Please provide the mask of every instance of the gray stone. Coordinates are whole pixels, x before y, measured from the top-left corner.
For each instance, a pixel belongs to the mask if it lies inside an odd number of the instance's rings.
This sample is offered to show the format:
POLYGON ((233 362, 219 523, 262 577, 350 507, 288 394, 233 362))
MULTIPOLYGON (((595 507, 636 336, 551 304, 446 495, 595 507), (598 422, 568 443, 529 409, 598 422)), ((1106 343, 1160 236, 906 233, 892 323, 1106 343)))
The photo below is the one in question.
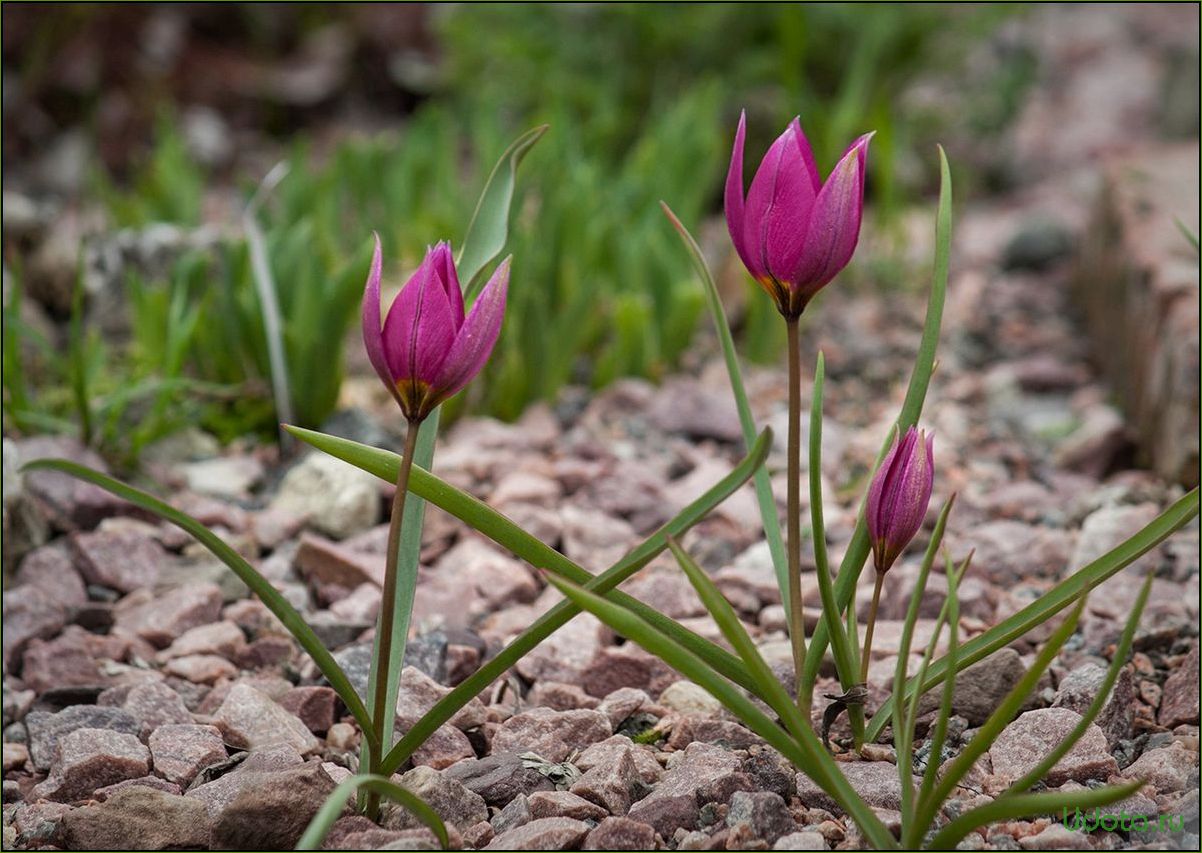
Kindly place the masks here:
POLYGON ((49 778, 34 789, 34 796, 61 802, 69 802, 90 797, 95 790, 121 781, 146 775, 149 771, 150 753, 134 735, 121 733, 106 729, 81 728, 71 732, 60 739, 49 778))
POLYGON ((317 751, 321 745, 301 720, 284 709, 264 693, 248 685, 239 683, 234 685, 213 717, 213 722, 223 733, 231 745, 250 750, 257 750, 278 744, 285 744, 295 749, 302 755, 317 751))
POLYGON ((732 753, 722 748, 700 743, 691 743, 676 762, 665 774, 659 785, 647 796, 631 806, 628 817, 651 825, 667 839, 679 827, 695 829, 699 812, 698 791, 723 777, 738 772, 740 764, 738 758, 732 753))
MULTIPOLYGON (((1021 715, 1000 734, 990 750, 994 775, 1014 780, 1030 770, 1068 736, 1081 719, 1080 714, 1066 708, 1047 708, 1030 711, 1021 715)), ((1105 780, 1118 771, 1117 763, 1109 751, 1104 733, 1095 723, 1074 746, 1044 777, 1048 785, 1054 787, 1070 780, 1082 782, 1092 779, 1105 780)))
POLYGON ((272 508, 307 517, 314 528, 336 539, 342 539, 368 529, 376 524, 379 518, 381 505, 377 480, 373 475, 322 453, 311 453, 289 471, 281 483, 272 508))
POLYGON ((536 708, 508 719, 493 736, 493 749, 500 752, 517 752, 534 751, 550 762, 562 762, 573 752, 610 737, 612 732, 608 718, 598 711, 586 709, 558 712, 543 708, 536 708))
POLYGON ((182 697, 169 686, 161 682, 149 682, 135 685, 130 689, 121 705, 122 709, 138 720, 140 736, 145 739, 158 727, 168 724, 192 724, 193 718, 182 697))
POLYGON ((1156 788, 1157 792, 1162 794, 1197 788, 1199 780, 1198 753, 1187 749, 1181 742, 1175 742, 1169 746, 1149 750, 1129 766, 1122 771, 1121 775, 1128 779, 1143 779, 1156 788))
POLYGON ((550 817, 565 817, 580 820, 598 821, 608 816, 608 810, 574 793, 556 790, 552 791, 533 792, 527 799, 531 818, 535 820, 550 817))
MULTIPOLYGON (((1125 666, 1119 671, 1119 676, 1095 722, 1099 725, 1106 736, 1108 745, 1113 749, 1120 741, 1131 736, 1131 730, 1134 714, 1134 688, 1131 667, 1125 666)), ((1060 682, 1051 707, 1065 707, 1083 714, 1094 701, 1107 673, 1107 669, 1094 662, 1086 662, 1065 675, 1060 682)))
MULTIPOLYGON (((851 785, 870 806, 880 809, 898 810, 900 806, 901 788, 896 765, 882 761, 868 762, 848 762, 840 764, 840 769, 851 785)), ((796 777, 797 795, 805 805, 811 808, 820 808, 837 813, 842 813, 842 808, 823 790, 804 773, 798 773, 796 777)))
MULTIPOLYGON (((957 674, 953 695, 953 713, 963 716, 972 726, 979 726, 995 711, 999 703, 1027 672, 1018 652, 1010 648, 1003 648, 957 674)), ((925 694, 920 703, 920 714, 929 712, 939 707, 941 699, 941 688, 936 688, 925 694)))
POLYGON ((718 715, 723 707, 709 692, 695 683, 681 680, 670 685, 660 694, 659 704, 683 714, 704 717, 718 715))
POLYGON ((640 851, 653 850, 655 843, 655 831, 652 826, 623 817, 607 817, 591 830, 585 840, 581 849, 595 851, 618 850, 631 851, 640 851))
POLYGON ((523 794, 518 794, 491 817, 490 823, 494 836, 524 824, 532 820, 527 796, 523 794))
POLYGON ((745 825, 749 827, 754 837, 763 839, 773 845, 779 838, 795 831, 796 825, 784 800, 776 793, 764 791, 751 792, 737 791, 731 796, 726 820, 727 826, 733 829, 740 825, 745 825))
POLYGON ((243 788, 216 820, 212 831, 213 847, 232 850, 275 850, 294 849, 302 834, 335 787, 335 783, 317 761, 298 768, 275 773, 262 773, 254 783, 243 788))
POLYGON ((81 729, 106 729, 120 733, 138 735, 140 727, 138 720, 128 712, 117 708, 88 705, 74 705, 58 712, 30 711, 25 718, 30 758, 35 768, 42 771, 49 770, 54 759, 61 739, 72 732, 81 729))
POLYGON ((173 850, 207 849, 210 841, 211 821, 202 803, 141 786, 134 786, 114 793, 103 803, 73 810, 63 816, 61 830, 66 850, 173 850))
POLYGON ((548 778, 534 769, 525 767, 520 758, 514 753, 503 754, 495 752, 483 759, 463 761, 443 771, 446 776, 459 782, 482 797, 489 806, 504 807, 519 794, 526 795, 538 790, 551 790, 555 787, 548 778))
POLYGON ((186 787, 204 768, 226 760, 228 756, 220 732, 213 726, 189 724, 166 724, 160 726, 150 733, 148 743, 156 772, 171 781, 186 787))
POLYGON ((159 648, 164 648, 190 629, 217 621, 220 617, 223 598, 221 589, 213 583, 197 583, 180 586, 158 594, 145 588, 125 597, 113 609, 114 633, 132 635, 144 640, 159 648))
POLYGON ((581 821, 563 817, 551 817, 532 821, 498 835, 483 849, 503 851, 546 850, 568 850, 577 848, 591 829, 590 825, 581 821))
MULTIPOLYGON (((488 809, 484 799, 457 781, 430 767, 416 767, 401 776, 401 786, 412 792, 433 809, 445 822, 462 830, 488 818, 488 809)), ((394 812, 386 824, 387 828, 408 828, 420 825, 420 821, 404 808, 394 812)))
POLYGON ((158 578, 161 567, 168 559, 167 553, 153 538, 131 531, 99 531, 72 534, 70 542, 76 557, 76 564, 85 581, 128 593, 140 588, 153 586, 158 578))
MULTIPOLYGON (((439 701, 451 692, 451 688, 439 684, 428 675, 416 667, 407 666, 402 670, 396 712, 398 717, 405 722, 406 728, 412 725, 429 711, 439 701)), ((447 723, 461 730, 477 728, 484 724, 486 717, 486 708, 478 698, 471 698, 447 723)))
POLYGON ((31 585, 23 585, 3 591, 3 654, 6 667, 18 659, 31 639, 47 640, 57 635, 67 623, 69 612, 55 597, 38 587, 31 585))
POLYGON ((633 758, 633 748, 618 753, 615 758, 595 764, 571 785, 571 792, 606 809, 608 813, 615 815, 626 815, 632 804, 647 794, 650 788, 640 775, 633 758))
POLYGON ((805 830, 798 832, 793 832, 778 839, 773 846, 773 850, 788 851, 821 851, 828 850, 829 846, 821 833, 813 830, 805 830))
POLYGON ((1168 729, 1184 724, 1199 724, 1199 645, 1195 643, 1186 658, 1169 676, 1164 685, 1159 716, 1159 723, 1168 729))
POLYGON ((25 686, 43 695, 51 691, 74 688, 98 691, 106 686, 108 680, 100 671, 89 644, 88 635, 76 626, 70 626, 61 635, 50 641, 33 639, 29 641, 22 655, 21 673, 25 686))

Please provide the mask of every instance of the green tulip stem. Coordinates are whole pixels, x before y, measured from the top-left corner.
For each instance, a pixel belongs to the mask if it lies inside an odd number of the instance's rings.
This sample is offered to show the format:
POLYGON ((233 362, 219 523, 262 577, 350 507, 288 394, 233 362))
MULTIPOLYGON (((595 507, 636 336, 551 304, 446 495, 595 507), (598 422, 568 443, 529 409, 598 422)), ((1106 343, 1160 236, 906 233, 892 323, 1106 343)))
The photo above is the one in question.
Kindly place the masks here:
POLYGON ((877 572, 875 578, 875 585, 867 619, 867 623, 865 637, 861 659, 860 682, 867 683, 873 637, 883 583, 885 576, 884 572, 877 572))
POLYGON ((788 450, 787 543, 788 583, 790 636, 795 668, 799 706, 803 713, 808 714, 801 683, 806 653, 804 632, 805 628, 800 580, 801 517, 800 500, 800 453, 801 447, 800 424, 800 383, 801 379, 800 362, 799 324, 798 317, 786 317, 788 340, 788 370, 789 392, 788 450))
MULTIPOLYGON (((371 753, 371 773, 377 773, 390 741, 390 729, 396 713, 388 708, 388 678, 384 674, 392 655, 398 567, 402 521, 421 421, 410 420, 408 424, 403 452, 392 505, 378 633, 379 655, 382 672, 376 680, 372 719, 380 749, 371 753)), ((370 793, 366 805, 367 816, 374 817, 379 805, 378 793, 370 793)))

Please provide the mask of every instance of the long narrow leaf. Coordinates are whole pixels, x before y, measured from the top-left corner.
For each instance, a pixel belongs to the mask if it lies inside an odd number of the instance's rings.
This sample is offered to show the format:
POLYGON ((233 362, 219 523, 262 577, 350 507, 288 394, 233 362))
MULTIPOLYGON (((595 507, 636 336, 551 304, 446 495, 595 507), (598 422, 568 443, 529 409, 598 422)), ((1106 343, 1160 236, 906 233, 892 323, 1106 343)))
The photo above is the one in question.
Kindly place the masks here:
MULTIPOLYGON (((825 373, 823 352, 818 352, 811 402, 809 432, 809 478, 811 521, 811 533, 823 612, 823 622, 827 627, 835 660, 837 673, 844 691, 851 690, 859 681, 859 667, 856 654, 851 645, 837 604, 828 560, 823 512, 821 467, 824 381, 825 373)), ((857 705, 847 709, 854 730, 863 731, 863 708, 857 705)), ((813 682, 802 681, 802 690, 813 691, 813 682)))
MULTIPOLYGON (((590 583, 596 577, 560 553, 523 530, 499 512, 442 480, 416 464, 411 472, 410 489, 414 495, 427 499, 535 567, 546 569, 575 582, 590 583)), ((685 629, 647 605, 625 593, 613 591, 612 598, 664 631, 680 633, 677 639, 728 677, 747 687, 752 687, 739 660, 724 649, 685 629)), ((329 454, 394 483, 401 458, 395 454, 325 434, 294 427, 285 427, 297 437, 329 454)), ((723 490, 737 479, 733 488, 749 479, 755 468, 751 461, 761 464, 772 439, 767 429, 752 448, 752 453, 711 491, 685 510, 661 530, 680 536, 672 525, 682 519, 698 520, 695 509, 705 506, 704 513, 713 508, 708 496, 723 491, 721 501, 730 493, 723 490)), ((609 571, 620 571, 623 580, 644 564, 634 566, 630 560, 651 542, 658 542, 648 560, 665 547, 662 537, 654 536, 609 571)), ((610 589, 621 581, 616 581, 605 588, 610 589)))
MULTIPOLYGON (((494 657, 445 696, 408 731, 385 758, 382 770, 393 773, 441 725, 531 650, 579 613, 579 608, 567 601, 558 603, 494 657)), ((675 624, 628 596, 614 595, 610 591, 652 560, 665 548, 668 535, 679 537, 747 481, 762 462, 771 443, 771 432, 765 429, 748 456, 730 473, 602 575, 589 578, 586 586, 597 593, 610 593, 619 605, 641 615, 653 615, 672 628, 675 624)), ((747 681, 737 658, 702 638, 679 629, 676 639, 704 661, 725 675, 728 658, 742 678, 747 681), (713 661, 723 661, 721 669, 713 661), (714 652, 709 659, 704 656, 710 651, 714 652)), ((504 520, 519 547, 523 547, 526 534, 510 522, 504 520)), ((447 505, 431 496, 431 501, 445 509, 447 505)))
POLYGON ((1055 816, 1057 812, 1069 809, 1085 811, 1121 801, 1133 795, 1145 784, 1141 780, 1127 784, 1110 786, 1092 790, 1025 794, 1005 799, 999 799, 966 812, 950 822, 935 835, 928 846, 929 850, 954 850, 962 839, 973 830, 990 823, 1042 815, 1055 816))
MULTIPOLYGON (((661 207, 680 237, 703 284, 707 306, 717 332, 730 382, 746 446, 750 448, 755 440, 756 428, 741 372, 734 342, 717 287, 700 248, 691 234, 667 204, 661 201, 661 207)), ((775 500, 768 471, 763 467, 755 473, 754 483, 761 520, 787 617, 789 608, 787 559, 775 500)))
MULTIPOLYGON (((1137 533, 1091 563, 1077 571, 1017 613, 990 629, 961 645, 958 667, 962 669, 1005 647, 1043 623, 1156 546, 1199 514, 1199 493, 1196 487, 1176 502, 1137 533)), ((893 700, 890 696, 869 723, 866 736, 870 741, 877 736, 890 719, 893 700)), ((932 665, 921 688, 922 693, 942 682, 949 670, 946 656, 932 665)), ((907 694, 919 687, 912 679, 906 686, 907 694)))
MULTIPOLYGON (((591 613, 614 630, 642 647, 702 687, 754 732, 801 768, 805 769, 849 815, 853 815, 861 831, 879 849, 896 848, 896 842, 886 828, 839 771, 828 756, 823 760, 809 754, 734 686, 718 675, 699 659, 629 611, 578 586, 551 576, 548 580, 580 608, 591 613)), ((823 751, 815 739, 816 752, 823 751)))
POLYGON ((347 800, 360 790, 367 790, 394 800, 413 814, 433 831, 444 850, 449 848, 449 837, 443 821, 436 811, 413 793, 382 776, 365 774, 350 777, 339 784, 326 800, 309 824, 297 845, 297 850, 319 850, 333 825, 341 816, 347 800))
MULTIPOLYGON (((928 800, 934 787, 942 761, 942 754, 952 716, 955 678, 947 678, 944 683, 939 712, 931 739, 931 745, 927 763, 916 802, 920 806, 928 800)), ((947 572, 948 592, 945 607, 949 627, 948 656, 954 671, 958 650, 959 634, 958 630, 959 614, 958 588, 960 580, 968 567, 971 554, 959 572, 953 571, 949 563, 947 572)), ((902 839, 911 846, 917 846, 926 827, 911 825, 908 834, 904 825, 902 839)), ((929 655, 925 657, 917 679, 923 680, 935 647, 938 631, 932 641, 929 655)), ((913 727, 916 717, 916 705, 912 700, 909 725, 913 727)), ((907 817, 903 813, 903 824, 907 822, 907 817)))
POLYGON ((1128 659, 1143 610, 1147 602, 1155 575, 1149 572, 1133 606, 1108 671, 1093 700, 1070 734, 1034 767, 999 796, 1007 798, 1021 794, 1041 780, 1086 732, 1111 697, 1110 693, 1128 659))
POLYGON ((1082 599, 1047 641, 1030 668, 1003 699, 995 710, 956 757, 947 766, 929 798, 918 810, 917 826, 930 826, 942 804, 983 754, 987 752, 1001 732, 1015 717, 1065 643, 1074 632, 1086 600, 1082 599))
POLYGON ((40 459, 26 464, 22 470, 56 470, 93 484, 145 510, 149 511, 189 533, 224 563, 253 591, 307 652, 363 730, 365 738, 372 739, 370 715, 348 678, 318 637, 286 599, 237 552, 198 521, 151 495, 77 463, 61 459, 40 459))
MULTIPOLYGON (((941 182, 936 224, 934 269, 923 332, 917 357, 896 426, 901 434, 918 423, 933 370, 947 288, 952 224, 951 199, 952 187, 950 171, 945 153, 940 145, 939 149, 941 182)), ((870 546, 862 502, 857 524, 836 578, 836 596, 841 614, 852 597, 861 572, 870 550, 870 546)), ((820 622, 811 640, 804 668, 805 680, 816 678, 829 638, 825 624, 820 622)), ((889 447, 892 430, 878 454, 878 467, 889 447)), ((870 742, 875 735, 868 731, 866 737, 870 742)))
POLYGON ((470 302, 479 292, 485 281, 482 274, 487 264, 503 250, 508 236, 510 210, 516 183, 516 172, 522 160, 548 129, 548 125, 541 125, 521 135, 504 152, 490 174, 472 217, 456 264, 460 280, 465 282, 465 300, 470 302))

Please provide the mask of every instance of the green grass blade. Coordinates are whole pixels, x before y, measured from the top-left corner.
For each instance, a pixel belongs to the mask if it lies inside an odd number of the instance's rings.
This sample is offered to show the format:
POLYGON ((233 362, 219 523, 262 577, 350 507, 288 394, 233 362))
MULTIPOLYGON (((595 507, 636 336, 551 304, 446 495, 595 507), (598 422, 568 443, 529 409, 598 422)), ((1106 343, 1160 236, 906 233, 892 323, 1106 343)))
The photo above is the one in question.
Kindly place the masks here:
MULTIPOLYGON (((945 679, 939 712, 931 740, 931 747, 926 767, 916 801, 919 807, 928 801, 938 777, 938 772, 942 762, 942 752, 946 739, 952 713, 955 677, 945 679)), ((971 553, 958 572, 951 570, 950 561, 947 572, 948 590, 946 613, 949 627, 948 658, 954 673, 958 650, 959 635, 958 630, 959 612, 958 587, 971 559, 971 553)), ((912 813, 909 822, 909 830, 903 825, 903 839, 909 846, 917 846, 925 829, 915 826, 912 813)), ((930 653, 924 660, 917 681, 922 682, 937 640, 932 639, 930 653)), ((920 694, 915 693, 911 705, 909 726, 913 727, 917 711, 916 701, 920 694)), ((903 823, 907 823, 907 816, 903 812, 903 823)))
MULTIPOLYGON (((921 413, 933 371, 947 289, 952 223, 951 199, 952 187, 950 171, 945 153, 939 146, 941 184, 936 224, 934 270, 921 342, 905 398, 895 426, 902 433, 916 424, 921 413)), ((840 614, 847 607, 870 550, 867 528, 861 505, 858 521, 836 578, 836 595, 840 614)), ((824 622, 820 622, 811 640, 804 668, 804 681, 815 680, 830 637, 824 622)), ((892 438, 892 430, 878 453, 877 466, 884 457, 892 438)), ((870 742, 874 736, 869 732, 866 736, 870 742)))
MULTIPOLYGON (((930 573, 941 543, 948 518, 955 501, 955 493, 947 499, 942 508, 925 554, 915 586, 911 594, 900 639, 894 676, 893 695, 900 695, 905 682, 914 630, 930 573)), ((913 814, 912 743, 913 731, 905 713, 905 706, 895 702, 893 716, 893 736, 901 788, 901 812, 903 816, 913 814)), ((940 626, 937 626, 931 641, 932 648, 937 641, 940 626)))
MULTIPOLYGON (((395 709, 399 693, 400 675, 403 666, 418 575, 421 539, 426 501, 414 492, 407 501, 403 513, 400 540, 398 546, 396 598, 393 623, 393 650, 390 661, 381 660, 379 644, 374 643, 367 697, 374 696, 378 679, 384 674, 387 678, 386 707, 395 709)), ((415 469, 419 465, 428 470, 432 463, 441 411, 439 407, 420 426, 414 457, 415 469)), ((392 745, 393 730, 389 726, 387 733, 388 742, 380 745, 385 754, 392 745)), ((363 766, 370 767, 370 746, 365 744, 363 766)))
POLYGON ((84 300, 85 292, 81 268, 77 274, 72 299, 69 326, 69 350, 71 386, 73 398, 79 423, 81 443, 91 446, 94 434, 91 402, 89 398, 88 354, 87 337, 84 327, 84 300))
MULTIPOLYGON (((392 772, 399 768, 435 730, 531 650, 579 613, 579 608, 567 601, 557 604, 495 656, 446 695, 410 729, 385 757, 383 771, 392 772)), ((750 454, 730 473, 602 575, 594 577, 575 566, 588 579, 587 588, 599 593, 609 593, 618 604, 642 617, 653 616, 661 622, 670 621, 631 597, 609 592, 648 563, 666 547, 668 536, 679 537, 748 480, 762 461, 771 443, 771 432, 765 429, 750 454)), ((689 650, 725 676, 730 666, 746 681, 750 682, 737 658, 714 644, 680 629, 690 640, 689 650)), ((530 537, 510 522, 503 520, 520 537, 530 537)), ((534 561, 533 565, 555 571, 555 567, 534 561)), ((432 497, 430 501, 445 509, 449 506, 432 497)), ((537 543, 552 554, 558 554, 541 543, 537 543)))
MULTIPOLYGON (((703 284, 707 306, 717 332, 729 378, 746 446, 750 449, 756 437, 756 430, 733 339, 717 287, 700 248, 691 234, 666 203, 661 201, 661 207, 680 237, 703 284)), ((755 472, 754 483, 762 524, 774 567, 780 592, 788 615, 788 566, 776 504, 767 470, 763 468, 755 472)))
POLYGON ((615 631, 636 643, 709 692, 742 722, 820 784, 856 822, 864 834, 877 849, 896 847, 896 842, 875 814, 854 790, 814 738, 814 750, 806 750, 770 719, 736 687, 721 677, 695 656, 627 610, 578 586, 554 577, 548 580, 580 608, 591 613, 615 631))
POLYGON ((734 610, 709 577, 673 539, 669 539, 668 546, 722 633, 744 663, 758 687, 756 695, 772 708, 797 740, 805 739, 807 733, 813 737, 810 721, 805 719, 795 703, 764 660, 734 610))
POLYGON ((457 270, 461 281, 465 283, 465 301, 469 302, 479 293, 485 282, 483 270, 504 248, 508 235, 511 203, 514 195, 517 169, 528 152, 548 130, 548 125, 541 125, 522 134, 504 152, 492 170, 477 204, 457 259, 457 270))
MULTIPOLYGON (((1173 504, 1136 534, 1058 584, 1022 610, 961 646, 958 667, 962 669, 1007 646, 1056 614, 1118 572, 1182 527, 1199 513, 1199 493, 1196 487, 1173 504)), ((870 741, 879 734, 890 717, 893 700, 892 696, 882 706, 869 723, 866 736, 870 741)), ((931 666, 926 681, 921 686, 922 693, 943 681, 949 669, 946 655, 931 666)), ((913 680, 906 685, 907 692, 916 689, 918 685, 913 680)))
MULTIPOLYGON (((821 467, 824 378, 824 356, 820 350, 817 359, 811 402, 809 432, 809 478, 811 521, 811 533, 823 612, 823 623, 827 626, 839 678, 845 692, 859 683, 859 668, 858 657, 851 645, 836 600, 827 553, 822 498, 821 467)), ((853 727, 863 733, 863 710, 861 706, 851 706, 848 711, 853 727)), ((803 681, 802 690, 813 691, 813 681, 803 681)))
POLYGON ((1019 795, 1011 798, 997 800, 970 810, 951 821, 933 836, 927 850, 954 850, 964 837, 977 828, 994 822, 1045 815, 1055 816, 1059 812, 1069 809, 1085 811, 1118 802, 1135 794, 1145 783, 1141 780, 1127 784, 1103 787, 1098 789, 1064 793, 1058 792, 1019 795))
POLYGON ((286 599, 237 552, 198 521, 153 496, 79 464, 61 459, 34 460, 23 467, 23 471, 43 469, 59 471, 93 484, 175 525, 191 535, 231 569, 260 599, 307 652, 363 730, 365 738, 371 738, 370 717, 365 706, 343 671, 313 631, 286 599))
MULTIPOLYGON (((411 474, 410 489, 414 495, 429 500, 537 568, 546 569, 575 582, 586 584, 598 579, 589 572, 525 531, 491 507, 459 490, 415 464, 411 474)), ((677 639, 728 677, 750 688, 751 684, 739 660, 724 649, 685 629, 635 598, 615 590, 610 596, 665 632, 680 634, 677 639)), ((293 435, 327 453, 394 483, 399 467, 400 457, 393 453, 318 432, 286 426, 293 435)), ((749 454, 727 477, 660 530, 678 536, 731 492, 749 478, 765 456, 771 443, 771 432, 766 429, 749 454)), ((635 556, 651 558, 666 546, 661 534, 656 534, 607 573, 616 572, 624 579, 644 565, 632 560, 635 556), (658 543, 648 551, 649 543, 658 543)), ((612 589, 621 580, 608 583, 607 589, 612 589)))
POLYGON ((987 751, 1006 726, 1013 720, 1067 640, 1074 633, 1085 602, 1083 597, 1070 614, 1054 632, 1040 651, 1031 667, 1003 699, 995 710, 956 757, 949 763, 930 796, 918 809, 916 831, 921 827, 930 827, 942 804, 981 756, 987 751))
POLYGON ((1199 235, 1191 230, 1179 217, 1174 216, 1174 221, 1179 231, 1193 249, 1195 253, 1199 253, 1200 248, 1199 235))
POLYGON ((999 798, 1016 796, 1023 793, 1042 779, 1085 733, 1104 707, 1130 653, 1140 618, 1149 596, 1154 574, 1149 572, 1133 606, 1131 613, 1122 633, 1110 666, 1097 694, 1072 732, 1033 768, 1008 788, 999 798))
POLYGON ((322 845, 334 823, 341 817, 347 801, 360 790, 367 790, 393 800, 412 813, 434 832, 444 850, 449 848, 449 837, 443 821, 436 811, 413 793, 382 776, 362 774, 350 777, 337 786, 308 825, 296 848, 302 851, 322 849, 322 845))

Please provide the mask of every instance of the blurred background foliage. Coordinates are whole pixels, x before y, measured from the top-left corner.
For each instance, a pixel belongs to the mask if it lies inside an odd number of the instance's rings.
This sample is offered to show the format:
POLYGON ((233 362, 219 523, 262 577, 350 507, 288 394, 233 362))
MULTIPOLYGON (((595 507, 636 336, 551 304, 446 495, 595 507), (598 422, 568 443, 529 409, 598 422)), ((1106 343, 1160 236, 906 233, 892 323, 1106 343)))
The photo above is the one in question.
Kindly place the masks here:
MULTIPOLYGON (((552 126, 519 172, 516 218, 507 250, 516 256, 503 339, 485 375, 455 407, 512 419, 532 400, 551 399, 567 382, 598 386, 624 374, 657 378, 677 364, 700 325, 702 292, 658 206, 660 198, 710 239, 749 358, 774 358, 780 345, 766 300, 746 300, 743 271, 728 263, 719 196, 738 110, 747 108, 751 165, 792 115, 800 115, 824 172, 857 134, 875 128, 869 171, 870 224, 884 249, 849 269, 850 281, 919 286, 905 266, 901 213, 933 190, 934 141, 988 136, 1013 116, 1033 75, 1033 59, 1004 39, 1005 22, 1022 11, 1013 5, 525 4, 359 6, 87 7, 51 4, 5 18, 5 75, 15 77, 16 108, 5 107, 5 162, 31 162, 49 132, 71 127, 88 155, 72 210, 98 209, 102 225, 87 233, 67 297, 39 300, 62 319, 56 336, 19 311, 20 291, 41 291, 24 273, 21 247, 6 238, 4 403, 6 426, 76 430, 126 462, 154 439, 193 422, 226 439, 250 430, 269 436, 275 428, 263 319, 240 215, 265 174, 281 159, 289 169, 257 214, 278 293, 295 416, 302 425, 319 426, 338 404, 345 340, 357 317, 372 229, 383 236, 389 279, 399 286, 429 243, 461 239, 489 169, 513 136, 541 122, 552 126), (131 263, 129 244, 170 234, 165 262, 131 263), (125 240, 121 263, 111 263, 113 233, 125 240), (37 108, 25 125, 14 118, 23 100, 37 108), (122 319, 104 321, 108 301, 122 319)), ((987 186, 1006 179, 1005 165, 972 158, 964 185, 987 186)))

